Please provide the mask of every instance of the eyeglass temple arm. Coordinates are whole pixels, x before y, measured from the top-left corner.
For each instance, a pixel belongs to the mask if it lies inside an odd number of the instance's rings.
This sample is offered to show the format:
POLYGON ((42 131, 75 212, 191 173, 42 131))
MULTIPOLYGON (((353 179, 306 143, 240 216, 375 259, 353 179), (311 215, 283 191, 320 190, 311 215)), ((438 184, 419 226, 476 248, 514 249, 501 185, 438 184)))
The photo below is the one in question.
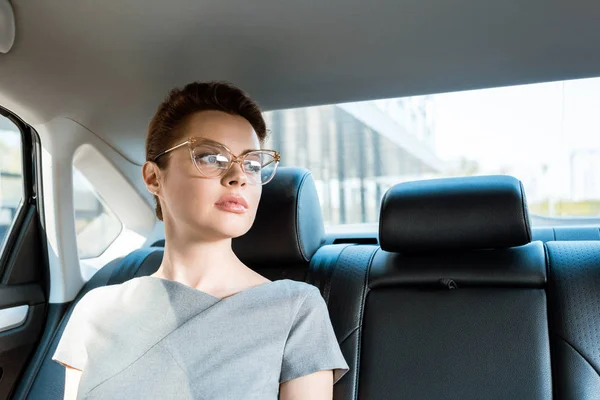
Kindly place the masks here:
POLYGON ((160 153, 155 157, 154 157, 153 161, 155 161, 160 157, 176 149, 188 144, 191 141, 189 140, 186 141, 181 143, 160 153))

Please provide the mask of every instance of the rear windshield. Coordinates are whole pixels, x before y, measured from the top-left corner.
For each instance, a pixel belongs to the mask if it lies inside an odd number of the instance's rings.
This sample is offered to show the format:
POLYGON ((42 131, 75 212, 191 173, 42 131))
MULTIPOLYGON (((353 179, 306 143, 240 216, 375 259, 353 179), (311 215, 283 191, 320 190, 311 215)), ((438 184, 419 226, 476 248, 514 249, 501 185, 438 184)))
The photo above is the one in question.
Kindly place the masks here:
POLYGON ((302 166, 311 170, 316 181, 326 225, 377 223, 381 198, 392 185, 406 181, 457 176, 504 174, 515 176, 524 183, 534 226, 545 222, 576 221, 582 217, 592 220, 600 216, 600 79, 594 78, 430 95, 272 111, 265 113, 271 134, 266 146, 280 151, 282 155, 281 165, 302 166))

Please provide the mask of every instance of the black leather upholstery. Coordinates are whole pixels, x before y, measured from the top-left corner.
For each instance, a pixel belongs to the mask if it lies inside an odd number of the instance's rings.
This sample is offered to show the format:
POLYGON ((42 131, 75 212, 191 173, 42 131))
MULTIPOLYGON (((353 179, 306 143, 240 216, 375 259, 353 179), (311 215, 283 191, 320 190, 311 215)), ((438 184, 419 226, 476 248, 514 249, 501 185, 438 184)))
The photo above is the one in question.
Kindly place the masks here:
POLYGON ((382 202, 379 230, 380 246, 386 251, 407 253, 426 252, 437 250, 452 250, 502 248, 522 245, 531 242, 531 233, 524 191, 520 181, 510 176, 482 176, 477 177, 438 179, 397 184, 387 192, 382 202))
POLYGON ((549 314, 553 364, 555 383, 555 393, 558 399, 600 399, 600 241, 580 242, 547 242, 549 272, 549 314))
MULTIPOLYGON (((366 297, 369 291, 368 282, 368 272, 373 258, 380 247, 369 245, 353 245, 341 244, 324 246, 314 255, 309 272, 309 282, 319 287, 328 305, 331 320, 333 325, 343 354, 350 368, 349 372, 334 386, 334 399, 338 400, 353 399, 358 399, 360 365, 362 361, 361 354, 361 341, 364 305, 366 297)), ((371 356, 367 353, 365 357, 371 356)))
POLYGON ((136 250, 125 257, 112 271, 108 280, 107 285, 119 284, 127 281, 135 277, 144 276, 148 276, 156 272, 162 262, 164 250, 159 247, 150 247, 136 250))
POLYGON ((551 399, 551 375, 545 291, 546 273, 543 243, 536 242, 516 248, 406 257, 380 250, 373 259, 369 274, 369 290, 364 309, 359 398, 462 399, 497 398, 551 399))
POLYGON ((532 240, 539 240, 545 243, 551 241, 596 241, 600 240, 600 229, 596 227, 588 227, 584 226, 574 227, 563 226, 559 227, 541 227, 532 229, 532 240))
POLYGON ((376 246, 354 245, 323 246, 312 259, 309 278, 322 288, 342 350, 352 370, 334 386, 334 399, 552 399, 552 382, 545 289, 547 281, 544 245, 540 242, 529 243, 530 234, 520 182, 508 177, 439 180, 437 189, 428 182, 399 190, 395 186, 385 197, 380 220, 382 247, 387 239, 388 248, 402 249, 402 253, 385 251, 376 246), (434 224, 442 216, 442 209, 459 214, 458 219, 448 214, 445 220, 434 224), (478 233, 485 226, 494 232, 478 233), (473 189, 486 182, 480 193, 473 189), (456 232, 458 239, 448 236, 456 232), (438 233, 446 229, 446 236, 438 233), (418 222, 425 223, 417 229, 418 222))
POLYGON ((317 191, 312 175, 308 170, 300 168, 283 167, 278 169, 275 179, 263 187, 263 191, 255 222, 247 234, 234 240, 232 246, 235 253, 245 264, 253 268, 263 266, 267 264, 276 267, 287 265, 294 265, 305 266, 324 241, 324 226, 317 191))
POLYGON ((322 254, 328 252, 330 271, 320 265, 321 276, 327 271, 330 281, 320 276, 321 285, 330 286, 327 298, 332 321, 343 352, 352 370, 334 386, 334 399, 472 399, 489 398, 552 399, 552 387, 545 288, 547 278, 543 243, 537 242, 515 248, 408 257, 384 251, 375 246, 326 245, 318 251, 311 264, 323 264, 322 254))
POLYGON ((417 256, 407 256, 398 253, 378 252, 371 267, 369 278, 370 289, 387 286, 402 287, 448 288, 454 283, 453 288, 478 287, 507 287, 544 288, 546 284, 546 270, 544 262, 544 245, 540 242, 534 242, 523 246, 505 249, 499 249, 491 253, 487 251, 471 251, 460 253, 436 254, 417 256))
POLYGON ((549 348, 547 328, 545 292, 541 289, 526 290, 507 288, 475 288, 448 290, 422 290, 406 288, 388 287, 370 291, 365 303, 358 399, 421 399, 425 400, 442 399, 548 399, 552 398, 549 348))

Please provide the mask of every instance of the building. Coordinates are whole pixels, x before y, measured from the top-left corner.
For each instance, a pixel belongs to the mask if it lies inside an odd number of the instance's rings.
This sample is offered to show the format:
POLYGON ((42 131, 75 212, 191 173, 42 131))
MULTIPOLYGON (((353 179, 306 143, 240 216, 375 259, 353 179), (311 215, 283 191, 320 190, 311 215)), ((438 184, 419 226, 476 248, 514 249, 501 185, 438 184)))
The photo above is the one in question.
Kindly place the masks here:
POLYGON ((355 223, 374 223, 378 221, 381 198, 388 188, 399 182, 437 175, 442 172, 444 165, 434 153, 434 130, 432 114, 433 102, 431 97, 424 96, 402 99, 393 99, 275 111, 266 113, 267 126, 272 130, 266 146, 280 151, 282 158, 281 165, 302 166, 308 168, 314 175, 326 224, 333 225, 355 223))

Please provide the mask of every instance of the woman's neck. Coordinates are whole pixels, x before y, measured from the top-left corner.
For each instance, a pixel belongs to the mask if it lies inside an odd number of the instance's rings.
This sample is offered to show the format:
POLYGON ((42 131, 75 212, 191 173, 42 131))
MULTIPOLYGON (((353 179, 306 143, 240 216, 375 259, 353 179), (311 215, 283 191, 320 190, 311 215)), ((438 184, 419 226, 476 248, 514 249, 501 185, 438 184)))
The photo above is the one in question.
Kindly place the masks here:
POLYGON ((161 265, 153 276, 176 281, 201 290, 208 291, 222 288, 227 285, 235 282, 235 278, 243 274, 247 269, 232 251, 231 244, 231 239, 225 239, 208 242, 179 240, 173 240, 167 236, 163 258, 161 265))

